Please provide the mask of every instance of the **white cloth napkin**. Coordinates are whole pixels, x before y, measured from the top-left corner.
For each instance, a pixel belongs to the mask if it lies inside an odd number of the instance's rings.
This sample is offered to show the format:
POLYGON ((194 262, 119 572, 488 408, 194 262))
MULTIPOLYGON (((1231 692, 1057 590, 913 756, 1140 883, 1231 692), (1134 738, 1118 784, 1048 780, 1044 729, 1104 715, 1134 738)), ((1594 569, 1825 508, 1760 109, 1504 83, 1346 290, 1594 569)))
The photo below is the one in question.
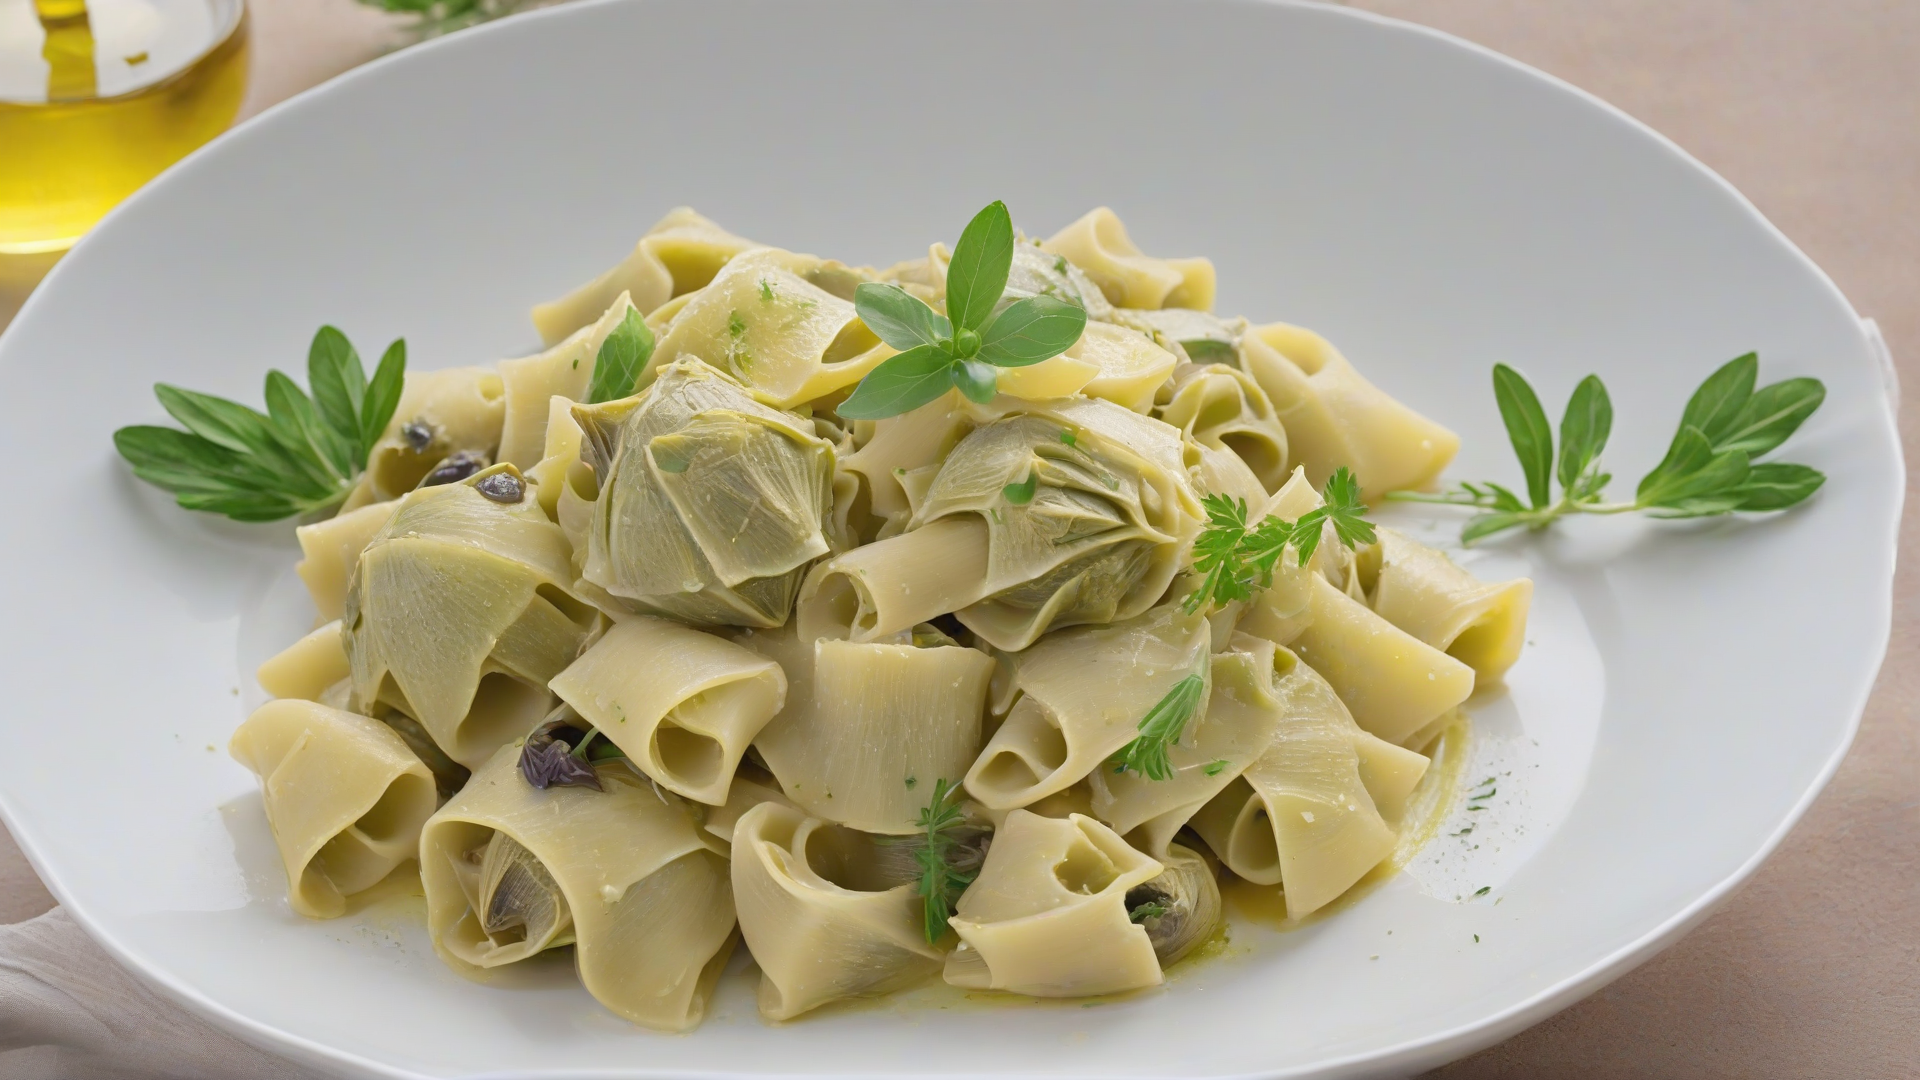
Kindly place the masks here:
POLYGON ((0 927, 0 1080, 317 1080, 321 1075, 263 1052, 219 1030, 149 990, 110 958, 60 907, 29 921, 0 927))

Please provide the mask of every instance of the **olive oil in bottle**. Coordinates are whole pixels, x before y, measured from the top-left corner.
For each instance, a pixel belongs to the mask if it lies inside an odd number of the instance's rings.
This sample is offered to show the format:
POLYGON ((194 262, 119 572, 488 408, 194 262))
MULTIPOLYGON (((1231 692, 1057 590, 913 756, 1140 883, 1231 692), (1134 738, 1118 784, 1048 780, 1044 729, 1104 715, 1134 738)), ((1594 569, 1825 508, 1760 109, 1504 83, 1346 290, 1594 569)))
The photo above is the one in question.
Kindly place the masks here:
POLYGON ((0 0, 0 258, 65 250, 125 196, 233 123, 245 89, 248 58, 243 0, 0 0))

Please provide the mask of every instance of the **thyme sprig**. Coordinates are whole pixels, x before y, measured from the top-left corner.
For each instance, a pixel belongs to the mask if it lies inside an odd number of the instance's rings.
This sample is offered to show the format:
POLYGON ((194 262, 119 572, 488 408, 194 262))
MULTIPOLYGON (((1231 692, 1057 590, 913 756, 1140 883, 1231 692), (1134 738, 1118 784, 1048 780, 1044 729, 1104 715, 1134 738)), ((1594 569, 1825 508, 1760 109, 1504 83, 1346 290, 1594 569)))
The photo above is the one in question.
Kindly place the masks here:
POLYGON ((994 398, 999 369, 1033 365, 1063 353, 1081 338, 1087 315, 1077 303, 1046 295, 1033 295, 1001 307, 1016 242, 1010 215, 1004 203, 996 201, 976 214, 955 246, 947 272, 945 315, 896 285, 870 282, 859 285, 855 293, 856 312, 864 324, 886 344, 901 351, 869 372, 836 411, 846 419, 879 419, 912 411, 954 388, 982 405, 994 398))
POLYGON ((1271 515, 1256 524, 1248 523, 1246 501, 1222 495, 1205 496, 1201 502, 1210 519, 1194 543, 1194 568, 1204 574, 1201 584, 1182 603, 1188 615, 1251 598, 1254 593, 1271 586, 1276 566, 1288 546, 1296 550, 1298 565, 1305 566, 1319 546, 1325 525, 1331 524, 1339 541, 1350 549, 1376 542, 1374 526, 1363 517, 1367 512, 1358 482, 1348 468, 1341 466, 1329 477, 1323 489, 1323 504, 1290 522, 1271 515))
POLYGON ((349 495, 399 403, 407 358, 404 339, 391 343, 370 381, 351 342, 336 328, 322 325, 311 343, 308 359, 309 396, 289 376, 275 369, 267 374, 264 393, 267 413, 228 400, 164 384, 154 386, 162 407, 187 430, 141 424, 118 429, 114 443, 137 477, 174 494, 182 508, 225 514, 235 520, 259 522, 332 510, 349 495))
POLYGON ((1462 530, 1463 544, 1520 526, 1536 532, 1571 514, 1609 515, 1644 511, 1663 519, 1784 510, 1805 500, 1822 486, 1825 474, 1802 464, 1754 461, 1784 443, 1824 401, 1825 389, 1819 380, 1802 376, 1756 388, 1758 355, 1749 352, 1725 364, 1706 379, 1690 398, 1666 457, 1638 483, 1633 501, 1606 501, 1604 490, 1612 478, 1600 465, 1613 420, 1610 398, 1601 379, 1591 374, 1578 384, 1562 417, 1557 464, 1552 428, 1535 392, 1519 372, 1501 363, 1492 369, 1496 400, 1526 481, 1527 499, 1499 483, 1464 483, 1442 493, 1390 492, 1386 499, 1473 507, 1485 511, 1469 519, 1462 530), (1551 492, 1555 478, 1562 489, 1557 500, 1551 492))
POLYGON ((959 804, 960 786, 939 778, 934 784, 928 805, 921 809, 916 824, 922 835, 916 839, 913 855, 920 872, 915 888, 923 901, 923 932, 928 943, 938 942, 949 930, 948 920, 960 895, 975 879, 978 871, 963 871, 954 864, 962 841, 954 834, 967 823, 959 804))

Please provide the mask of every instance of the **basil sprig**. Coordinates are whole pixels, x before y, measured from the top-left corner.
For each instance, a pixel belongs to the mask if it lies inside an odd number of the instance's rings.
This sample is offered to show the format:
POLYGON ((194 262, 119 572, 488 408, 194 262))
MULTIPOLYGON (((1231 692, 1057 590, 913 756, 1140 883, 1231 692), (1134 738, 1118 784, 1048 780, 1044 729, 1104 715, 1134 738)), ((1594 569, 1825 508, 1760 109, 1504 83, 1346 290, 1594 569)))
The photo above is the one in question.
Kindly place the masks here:
POLYGON ((622 320, 603 342, 597 353, 585 404, 597 404, 630 396, 655 349, 656 341, 653 334, 637 311, 630 308, 622 320))
POLYGON ((114 443, 137 477, 173 493, 182 508, 219 513, 240 521, 269 521, 331 509, 347 497, 399 403, 407 357, 404 339, 390 344, 370 381, 351 342, 333 326, 322 326, 312 341, 307 362, 311 398, 289 377, 276 369, 267 374, 264 394, 267 414, 228 400, 164 384, 154 387, 161 405, 187 430, 147 425, 128 426, 115 431, 114 443))
POLYGON ((1754 460, 1780 446, 1824 402, 1825 388, 1817 378, 1794 378, 1757 388, 1758 354, 1748 352, 1716 370, 1691 396, 1665 459, 1639 482, 1632 502, 1605 502, 1604 490, 1612 478, 1599 462, 1612 425, 1612 405, 1602 380, 1590 374, 1576 387, 1561 421, 1557 463, 1552 428, 1535 392, 1517 370, 1497 363, 1492 374, 1496 400, 1526 482, 1527 500, 1498 483, 1465 483, 1437 495, 1398 490, 1385 496, 1394 500, 1470 506, 1484 510, 1464 526, 1461 539, 1466 543, 1522 525, 1537 532, 1567 514, 1612 514, 1645 511, 1663 519, 1784 510, 1809 498, 1825 481, 1824 473, 1804 465, 1754 460), (1562 492, 1556 501, 1551 492, 1556 478, 1562 492))
POLYGON ((998 369, 1028 366, 1059 355, 1076 343, 1085 328, 1086 312, 1075 303, 1044 295, 1027 297, 1000 307, 1014 253, 1015 238, 1009 211, 997 200, 975 216, 960 237, 947 270, 946 314, 942 315, 897 285, 864 282, 855 291, 855 306, 861 321, 888 345, 901 351, 869 372, 836 411, 846 419, 879 419, 909 412, 955 388, 974 402, 987 403, 995 395, 998 369))

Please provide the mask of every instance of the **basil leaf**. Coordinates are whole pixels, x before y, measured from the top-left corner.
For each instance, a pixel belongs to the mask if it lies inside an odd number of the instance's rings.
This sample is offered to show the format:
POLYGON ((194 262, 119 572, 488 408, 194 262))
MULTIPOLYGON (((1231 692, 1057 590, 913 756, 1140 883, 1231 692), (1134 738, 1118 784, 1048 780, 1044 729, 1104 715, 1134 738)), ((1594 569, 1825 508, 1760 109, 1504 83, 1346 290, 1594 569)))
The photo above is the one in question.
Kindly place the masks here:
POLYGON ((852 393, 835 411, 842 417, 848 419, 880 419, 905 413, 935 400, 954 384, 952 359, 946 352, 933 345, 922 345, 887 359, 864 377, 852 393))
POLYGON ((1808 498, 1824 484, 1825 476, 1820 471, 1804 465, 1788 463, 1763 463, 1752 466, 1745 480, 1731 493, 1739 498, 1735 509, 1746 511, 1773 511, 1788 508, 1808 498))
POLYGON ((1476 515, 1467 522, 1462 531, 1461 538, 1463 544, 1469 544, 1484 537, 1516 527, 1524 523, 1524 518, 1519 514, 1511 512, 1490 512, 1476 515))
POLYGON ((1516 370, 1504 364, 1496 364, 1492 370, 1496 401, 1514 449, 1523 469, 1533 507, 1545 507, 1550 499, 1550 483, 1553 466, 1553 436, 1547 417, 1530 385, 1516 370))
POLYGON ((1719 446, 1752 395, 1757 375, 1757 353, 1750 352, 1732 360, 1708 377, 1690 398, 1680 423, 1682 431, 1689 426, 1699 429, 1712 445, 1719 446))
POLYGON ((1589 375, 1579 383, 1569 401, 1561 423, 1558 477, 1562 486, 1570 494, 1582 476, 1604 448, 1610 435, 1612 409, 1609 394, 1597 375, 1589 375))
MULTIPOLYGON (((357 443, 360 437, 358 419, 366 391, 367 381, 360 359, 346 336, 335 327, 326 324, 317 331, 310 346, 308 360, 308 384, 319 415, 349 445, 357 443)), ((349 461, 354 468, 360 463, 349 461)))
POLYGON ((979 330, 987 321, 1004 291, 1010 271, 1015 240, 1009 212, 1003 202, 995 201, 977 214, 961 234, 948 268, 946 305, 948 318, 956 329, 979 330))
POLYGON ((977 355, 980 360, 998 367, 1019 367, 1038 363, 1063 353, 1080 339, 1086 324, 1086 313, 1079 305, 1047 296, 1037 295, 1016 301, 1000 312, 981 332, 981 343, 977 355))
POLYGON ((1740 496, 1727 492, 1672 499, 1648 516, 1660 519, 1682 519, 1727 514, 1739 508, 1740 496))
POLYGON ((586 404, 597 404, 631 396, 655 348, 654 336, 636 309, 629 308, 622 320, 603 342, 598 351, 588 390, 586 404))
POLYGON ((1754 457, 1778 448, 1824 402, 1824 385, 1817 379, 1805 377, 1787 380, 1764 387, 1753 393, 1723 436, 1715 440, 1716 450, 1738 449, 1754 457))
POLYGON ((978 404, 988 404, 997 392, 997 374, 994 367, 973 359, 955 362, 952 377, 953 384, 969 399, 978 404))
POLYGON ((406 361, 405 339, 396 339, 384 353, 364 396, 359 417, 360 442, 355 466, 365 468, 370 451, 378 442, 397 408, 403 390, 406 361))
POLYGON ((320 465, 325 473, 309 468, 304 471, 315 474, 318 480, 340 484, 352 475, 351 450, 321 416, 314 404, 291 378, 278 370, 270 370, 266 379, 265 398, 269 413, 283 442, 294 455, 303 461, 320 465))
POLYGON ((886 344, 902 351, 951 339, 954 331, 949 320, 897 285, 867 282, 857 286, 854 299, 857 314, 863 323, 886 344))

